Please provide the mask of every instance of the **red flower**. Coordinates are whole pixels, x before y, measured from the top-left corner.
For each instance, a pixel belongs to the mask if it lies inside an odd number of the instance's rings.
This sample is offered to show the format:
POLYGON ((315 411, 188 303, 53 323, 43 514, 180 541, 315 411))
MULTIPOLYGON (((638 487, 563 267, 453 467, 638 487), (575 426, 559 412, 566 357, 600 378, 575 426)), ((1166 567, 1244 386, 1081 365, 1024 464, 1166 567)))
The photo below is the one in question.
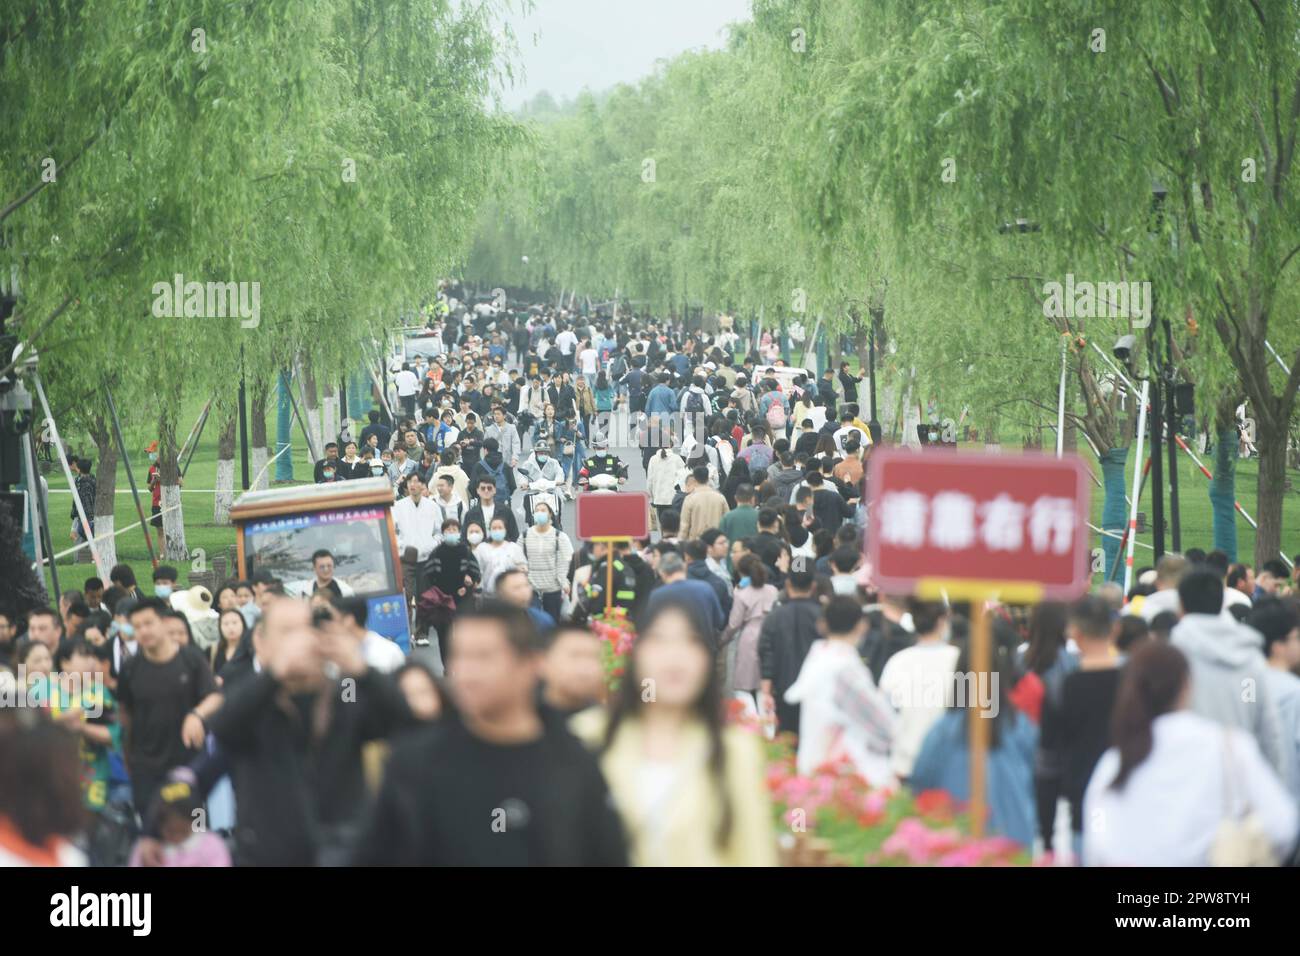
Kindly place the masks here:
POLYGON ((950 794, 946 791, 938 789, 930 789, 922 792, 915 797, 915 806, 918 813, 923 816, 946 818, 952 815, 954 808, 954 803, 950 794))

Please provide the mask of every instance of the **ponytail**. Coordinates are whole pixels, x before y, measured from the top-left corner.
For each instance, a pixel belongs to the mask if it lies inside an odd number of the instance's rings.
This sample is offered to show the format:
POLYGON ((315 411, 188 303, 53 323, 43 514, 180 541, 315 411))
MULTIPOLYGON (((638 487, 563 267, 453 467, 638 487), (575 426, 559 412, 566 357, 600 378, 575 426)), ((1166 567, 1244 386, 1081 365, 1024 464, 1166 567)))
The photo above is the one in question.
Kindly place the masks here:
POLYGON ((1189 680, 1189 668, 1185 656, 1171 645, 1160 642, 1150 642, 1136 650, 1128 661, 1119 688, 1112 720, 1112 742, 1119 752, 1120 766, 1111 787, 1121 791, 1131 775, 1150 754, 1153 748, 1153 724, 1156 718, 1176 710, 1189 680))

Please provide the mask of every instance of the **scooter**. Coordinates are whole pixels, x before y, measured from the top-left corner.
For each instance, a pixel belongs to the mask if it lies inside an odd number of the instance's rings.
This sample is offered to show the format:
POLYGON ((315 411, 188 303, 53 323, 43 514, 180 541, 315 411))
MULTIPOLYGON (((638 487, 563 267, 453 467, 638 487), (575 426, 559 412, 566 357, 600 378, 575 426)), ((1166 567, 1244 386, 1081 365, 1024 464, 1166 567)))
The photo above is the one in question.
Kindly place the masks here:
POLYGON ((523 504, 526 521, 530 527, 533 523, 533 514, 534 504, 540 502, 548 504, 552 510, 554 525, 561 528, 562 514, 562 502, 565 495, 562 483, 547 478, 539 478, 531 482, 524 481, 521 486, 525 492, 523 504))

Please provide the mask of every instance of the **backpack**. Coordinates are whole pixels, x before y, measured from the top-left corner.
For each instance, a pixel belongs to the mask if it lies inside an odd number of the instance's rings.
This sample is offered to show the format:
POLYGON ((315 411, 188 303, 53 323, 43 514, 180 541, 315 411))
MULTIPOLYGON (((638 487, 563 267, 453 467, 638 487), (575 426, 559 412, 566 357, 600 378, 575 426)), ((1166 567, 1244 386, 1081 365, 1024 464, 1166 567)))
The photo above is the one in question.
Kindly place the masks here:
POLYGON ((480 459, 479 464, 495 483, 497 496, 501 496, 501 500, 509 500, 509 490, 505 473, 506 465, 504 456, 499 466, 495 469, 490 466, 485 459, 480 459))
POLYGON ((769 405, 765 414, 767 424, 774 429, 784 429, 786 425, 786 421, 787 417, 779 396, 773 400, 769 405))
POLYGON ((707 409, 704 395, 692 389, 688 391, 684 410, 688 413, 707 413, 707 409))
POLYGON ((723 458, 718 445, 719 440, 716 435, 707 439, 705 444, 707 461, 710 472, 710 484, 715 490, 720 489, 727 479, 730 470, 723 458))

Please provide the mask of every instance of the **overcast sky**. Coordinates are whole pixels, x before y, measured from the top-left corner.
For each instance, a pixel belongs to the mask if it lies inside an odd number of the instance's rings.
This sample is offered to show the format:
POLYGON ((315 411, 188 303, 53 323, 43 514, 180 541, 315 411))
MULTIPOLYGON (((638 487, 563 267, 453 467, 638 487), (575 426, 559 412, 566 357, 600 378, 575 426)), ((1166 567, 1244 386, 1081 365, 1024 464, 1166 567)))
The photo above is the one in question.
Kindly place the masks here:
POLYGON ((670 58, 684 50, 702 47, 719 48, 724 42, 723 27, 728 23, 750 19, 750 0, 536 0, 532 14, 512 20, 524 73, 520 83, 503 94, 506 108, 515 109, 545 89, 559 102, 573 97, 585 88, 598 92, 621 82, 634 82, 650 73, 657 59, 670 58))

